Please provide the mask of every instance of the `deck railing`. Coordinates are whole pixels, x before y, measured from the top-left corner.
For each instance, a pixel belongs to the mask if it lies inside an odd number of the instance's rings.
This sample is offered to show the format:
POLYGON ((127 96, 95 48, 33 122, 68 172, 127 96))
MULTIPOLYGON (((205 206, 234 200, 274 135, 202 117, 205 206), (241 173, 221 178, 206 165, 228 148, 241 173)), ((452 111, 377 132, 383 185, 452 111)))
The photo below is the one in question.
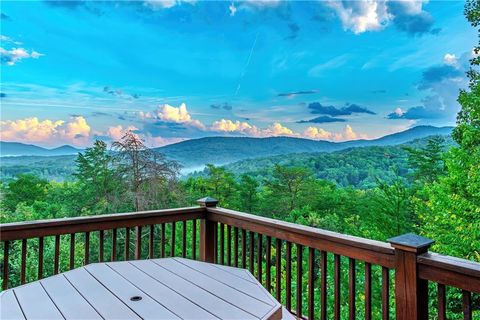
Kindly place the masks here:
POLYGON ((249 269, 257 278, 285 307, 299 318, 316 319, 389 319, 395 317, 399 320, 429 319, 429 309, 434 309, 430 316, 437 319, 446 319, 448 307, 456 304, 447 300, 447 286, 461 290, 461 301, 457 301, 465 319, 473 319, 472 293, 480 293, 480 264, 469 261, 427 252, 433 241, 411 234, 390 239, 388 243, 360 238, 230 210, 218 207, 215 199, 200 198, 198 207, 83 217, 0 224, 0 240, 3 245, 2 283, 5 289, 93 262, 180 256, 249 269), (436 301, 430 301, 433 297, 429 292, 429 287, 437 292, 436 301))

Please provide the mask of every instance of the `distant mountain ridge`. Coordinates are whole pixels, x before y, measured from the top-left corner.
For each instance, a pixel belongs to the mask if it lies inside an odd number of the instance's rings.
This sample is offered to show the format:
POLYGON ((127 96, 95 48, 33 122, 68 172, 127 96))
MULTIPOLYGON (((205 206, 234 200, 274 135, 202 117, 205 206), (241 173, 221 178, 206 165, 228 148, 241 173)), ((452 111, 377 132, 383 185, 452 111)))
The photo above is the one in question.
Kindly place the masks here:
MULTIPOLYGON (((179 161, 186 168, 198 167, 210 163, 222 165, 246 159, 296 153, 321 152, 331 152, 353 147, 397 145, 413 140, 435 135, 450 135, 454 127, 417 126, 407 130, 371 140, 355 140, 343 142, 331 142, 289 137, 273 137, 263 138, 241 137, 210 137, 188 140, 154 149, 164 154, 170 159, 179 161)), ((51 149, 23 143, 0 141, 0 156, 51 156, 74 155, 84 150, 67 145, 51 149)))
POLYGON ((354 147, 395 145, 405 143, 413 140, 435 135, 450 135, 454 127, 417 126, 407 130, 371 140, 355 140, 343 142, 338 142, 320 141, 300 138, 284 137, 253 138, 249 137, 209 137, 184 141, 155 149, 168 157, 168 158, 179 161, 184 167, 198 167, 210 163, 218 165, 222 165, 242 160, 255 158, 297 153, 322 152, 332 152, 354 147))
POLYGON ((65 145, 51 149, 40 147, 35 145, 19 143, 15 142, 10 142, 0 141, 0 156, 4 157, 5 156, 49 156, 70 155, 74 155, 84 150, 78 149, 68 145, 65 145))

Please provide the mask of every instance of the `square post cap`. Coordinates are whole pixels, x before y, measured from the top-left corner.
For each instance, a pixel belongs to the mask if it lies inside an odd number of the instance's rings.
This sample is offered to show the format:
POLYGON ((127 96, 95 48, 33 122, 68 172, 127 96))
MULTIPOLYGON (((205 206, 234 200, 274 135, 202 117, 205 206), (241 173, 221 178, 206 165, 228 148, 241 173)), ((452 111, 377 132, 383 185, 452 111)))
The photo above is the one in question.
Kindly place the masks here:
POLYGON ((412 233, 408 233, 406 234, 391 238, 387 240, 394 248, 406 251, 417 253, 422 253, 427 252, 429 248, 435 241, 412 233))
POLYGON ((203 197, 205 198, 198 199, 197 202, 200 206, 205 207, 216 207, 219 201, 216 199, 209 197, 203 197))

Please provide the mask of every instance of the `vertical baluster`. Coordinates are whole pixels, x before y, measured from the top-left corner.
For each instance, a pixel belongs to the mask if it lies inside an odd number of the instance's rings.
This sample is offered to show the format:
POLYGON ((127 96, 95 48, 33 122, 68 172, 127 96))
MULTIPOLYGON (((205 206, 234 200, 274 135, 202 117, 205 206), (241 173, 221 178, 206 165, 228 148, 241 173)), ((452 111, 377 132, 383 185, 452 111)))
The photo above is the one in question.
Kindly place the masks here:
POLYGON ((242 268, 246 269, 246 249, 247 233, 245 229, 242 229, 242 244, 241 242, 242 250, 242 258, 241 256, 242 264, 241 262, 242 268))
POLYGON ((186 256, 186 237, 187 221, 183 221, 182 224, 182 257, 185 258, 186 256))
POLYGON ((365 295, 365 320, 371 320, 372 315, 371 302, 371 293, 372 295, 371 288, 371 264, 366 262, 365 263, 365 281, 364 285, 365 295))
POLYGON ((390 318, 389 315, 389 306, 390 288, 389 269, 385 267, 382 267, 382 320, 387 320, 390 318))
POLYGON ((4 241, 4 248, 3 267, 3 285, 2 283, 3 290, 7 290, 8 289, 9 273, 9 252, 10 242, 8 241, 4 241))
POLYGON ((165 223, 162 223, 161 226, 161 257, 164 258, 165 256, 165 247, 166 243, 165 240, 166 232, 165 223))
POLYGON ((472 309, 471 292, 464 290, 462 290, 463 300, 463 308, 464 320, 472 320, 472 309))
POLYGON ((111 248, 111 261, 115 261, 116 260, 117 250, 117 229, 113 228, 115 229, 112 229, 112 236, 111 243, 112 241, 111 248))
POLYGON ((126 227, 125 234, 125 244, 124 249, 125 249, 124 253, 125 261, 129 260, 130 255, 129 253, 130 235, 130 228, 128 227, 126 227))
POLYGON ((224 255, 225 251, 224 245, 225 243, 224 226, 225 225, 221 223, 219 224, 220 230, 219 237, 220 237, 219 241, 220 249, 220 261, 219 263, 223 265, 225 264, 225 263, 224 255))
POLYGON ((236 226, 234 229, 234 264, 235 267, 238 267, 238 246, 239 236, 238 229, 236 226))
POLYGON ((251 231, 249 231, 249 270, 252 275, 254 274, 254 233, 251 231))
POLYGON ((43 237, 39 237, 39 241, 38 246, 39 246, 38 255, 38 274, 37 278, 40 279, 44 278, 43 277, 43 257, 44 243, 44 239, 43 237))
POLYGON ((84 254, 84 265, 90 264, 89 263, 89 254, 90 236, 90 232, 86 231, 88 232, 85 232, 85 237, 84 254))
POLYGON ((171 227, 171 257, 174 257, 175 255, 175 249, 176 231, 176 222, 172 222, 171 227))
POLYGON ((231 263, 231 226, 229 225, 227 225, 227 265, 229 266, 233 265, 231 263))
POLYGON ((276 238, 276 243, 276 250, 275 248, 276 254, 275 268, 276 276, 276 297, 277 301, 281 302, 281 251, 282 243, 281 239, 276 238))
POLYGON ((315 258, 315 251, 313 248, 309 247, 308 270, 309 268, 308 279, 308 319, 313 319, 314 317, 314 286, 315 264, 314 266, 315 258))
POLYGON ((70 236, 70 257, 69 266, 70 270, 74 268, 75 260, 75 233, 71 233, 70 236))
POLYGON ((438 320, 446 320, 446 298, 445 285, 443 284, 438 283, 437 286, 438 291, 437 292, 437 306, 438 316, 438 320))
POLYGON ((303 246, 299 244, 298 243, 296 247, 297 249, 297 276, 296 297, 296 312, 297 318, 302 318, 302 264, 303 260, 302 258, 303 250, 303 246))
POLYGON ((273 291, 272 290, 271 285, 271 237, 269 236, 267 236, 266 241, 266 258, 265 256, 266 264, 266 287, 269 292, 273 291))
POLYGON ((104 260, 104 230, 100 230, 99 233, 99 262, 103 262, 104 260))
POLYGON ((356 264, 355 259, 351 258, 349 258, 349 319, 351 320, 355 320, 356 308, 356 299, 355 301, 356 293, 356 264))
POLYGON ((263 252, 262 247, 263 235, 261 234, 257 234, 257 277, 258 281, 262 284, 262 268, 263 252))
POLYGON ((136 232, 135 251, 135 260, 140 260, 141 258, 142 232, 142 228, 141 226, 137 226, 136 228, 136 232))
POLYGON ((27 248, 27 239, 22 239, 21 258, 21 274, 20 276, 21 284, 25 284, 26 272, 26 266, 27 248))
POLYGON ((54 274, 58 274, 59 270, 59 258, 60 254, 59 250, 60 244, 60 235, 56 235, 55 238, 55 242, 54 247, 55 245, 54 252, 54 274))
POLYGON ((321 320, 326 320, 327 318, 327 273, 328 272, 327 265, 327 252, 322 250, 321 255, 321 320))
POLYGON ((192 259, 195 260, 196 260, 196 239, 197 233, 196 229, 197 225, 197 220, 195 219, 193 220, 192 221, 192 259))
POLYGON ((214 245, 213 251, 214 255, 214 263, 217 264, 218 264, 218 229, 218 225, 219 225, 218 223, 214 225, 213 232, 214 233, 213 237, 214 245))
POLYGON ((340 320, 340 298, 341 294, 340 287, 340 274, 341 260, 339 255, 335 254, 334 257, 334 319, 336 320, 340 320))
POLYGON ((148 255, 149 259, 153 259, 154 257, 154 230, 155 226, 154 225, 150 225, 149 236, 149 253, 148 255))
POLYGON ((291 242, 286 241, 286 246, 286 306, 287 310, 291 312, 291 261, 291 242))

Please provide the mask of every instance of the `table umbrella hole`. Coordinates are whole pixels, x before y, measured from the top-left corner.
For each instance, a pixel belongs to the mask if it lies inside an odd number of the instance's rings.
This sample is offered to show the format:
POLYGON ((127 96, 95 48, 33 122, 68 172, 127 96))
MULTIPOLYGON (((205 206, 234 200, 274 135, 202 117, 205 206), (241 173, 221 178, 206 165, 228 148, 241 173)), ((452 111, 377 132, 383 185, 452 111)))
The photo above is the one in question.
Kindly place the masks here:
POLYGON ((142 297, 140 296, 134 296, 129 299, 132 301, 138 301, 142 300, 142 297))

